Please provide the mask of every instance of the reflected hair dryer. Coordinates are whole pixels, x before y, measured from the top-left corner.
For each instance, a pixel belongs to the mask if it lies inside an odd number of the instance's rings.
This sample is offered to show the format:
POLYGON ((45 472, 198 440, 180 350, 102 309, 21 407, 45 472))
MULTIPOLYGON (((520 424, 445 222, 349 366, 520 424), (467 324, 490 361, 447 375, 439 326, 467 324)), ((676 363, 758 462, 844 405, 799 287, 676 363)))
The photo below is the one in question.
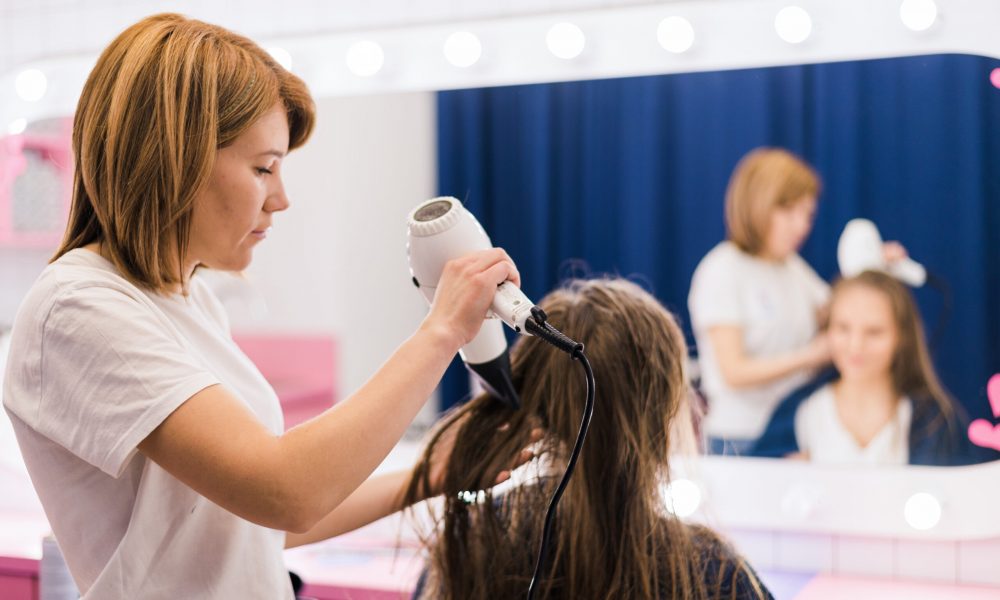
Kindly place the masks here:
POLYGON ((912 287, 921 287, 928 281, 928 274, 924 266, 907 257, 890 264, 886 263, 883 253, 883 240, 877 227, 871 220, 856 218, 847 223, 838 243, 838 261, 841 273, 846 277, 852 277, 866 270, 881 270, 912 287))
MULTIPOLYGON (((494 247, 478 220, 454 197, 437 197, 422 203, 411 211, 408 218, 408 239, 407 248, 412 281, 429 303, 433 301, 437 286, 446 262, 473 252, 494 247)), ((536 306, 509 280, 498 286, 489 314, 477 336, 459 352, 467 368, 477 376, 487 392, 511 408, 520 408, 519 396, 512 381, 508 346, 501 321, 519 333, 528 334, 526 322, 532 318, 532 310, 536 306)))

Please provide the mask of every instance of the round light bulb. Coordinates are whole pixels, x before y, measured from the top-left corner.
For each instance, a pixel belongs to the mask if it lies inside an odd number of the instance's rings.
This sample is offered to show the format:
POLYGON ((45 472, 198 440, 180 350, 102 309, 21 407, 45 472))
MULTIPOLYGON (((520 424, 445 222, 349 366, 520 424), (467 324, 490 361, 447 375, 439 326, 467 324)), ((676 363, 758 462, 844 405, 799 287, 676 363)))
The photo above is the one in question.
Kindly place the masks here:
POLYGON ((47 89, 47 79, 44 73, 37 69, 26 69, 18 74, 15 80, 15 88, 18 95, 21 99, 31 102, 38 101, 44 96, 47 89))
POLYGON ((374 75, 380 71, 384 63, 384 53, 380 45, 372 41, 366 40, 354 43, 349 49, 346 58, 347 65, 350 71, 356 75, 363 77, 369 77, 374 75))
POLYGON ((682 17, 673 16, 663 19, 660 23, 657 29, 657 37, 660 45, 665 49, 673 53, 682 53, 688 50, 693 44, 695 37, 694 30, 690 22, 682 17))
POLYGON ((774 24, 778 36, 783 40, 791 44, 798 44, 806 40, 810 36, 812 28, 812 20, 808 13, 800 7, 796 6, 787 6, 779 11, 776 16, 774 24))
POLYGON ((579 27, 571 23, 562 22, 555 25, 550 28, 546 36, 546 43, 551 53, 558 58, 567 60, 575 58, 581 54, 585 48, 586 40, 584 33, 579 27))
POLYGON ((781 499, 780 504, 783 513, 789 517, 798 521, 804 521, 812 516, 816 510, 822 498, 822 493, 817 489, 806 484, 794 484, 785 492, 781 499))
POLYGON ((26 130, 27 124, 27 118, 17 118, 10 122, 7 128, 7 133, 10 135, 18 135, 22 133, 26 130))
POLYGON ((906 502, 904 506, 904 517, 908 524, 915 529, 922 530, 932 529, 940 520, 942 512, 941 505, 937 498, 930 494, 925 492, 920 492, 911 496, 906 502))
POLYGON ((464 68, 472 66, 480 59, 482 52, 482 46, 478 37, 470 32, 462 31, 451 34, 445 42, 443 50, 447 61, 451 64, 457 67, 464 68))
POLYGON ((900 6, 900 17, 904 25, 911 30, 917 32, 929 29, 936 22, 938 11, 937 6, 934 0, 903 0, 900 6))
POLYGON ((668 484, 664 491, 664 499, 666 503, 666 509, 678 517, 685 518, 693 514, 698 510, 702 498, 700 488, 693 482, 687 479, 676 479, 668 484))
POLYGON ((272 57, 277 62, 285 69, 291 71, 293 62, 291 54, 286 50, 280 47, 267 47, 266 50, 272 57))

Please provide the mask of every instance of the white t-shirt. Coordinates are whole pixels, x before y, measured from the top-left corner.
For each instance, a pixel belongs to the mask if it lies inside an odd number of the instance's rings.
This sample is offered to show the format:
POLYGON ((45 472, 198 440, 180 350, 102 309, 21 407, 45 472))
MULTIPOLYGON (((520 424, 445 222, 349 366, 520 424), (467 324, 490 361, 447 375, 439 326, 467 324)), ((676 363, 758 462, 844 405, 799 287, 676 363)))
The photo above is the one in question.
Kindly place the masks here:
POLYGON ((877 433, 867 445, 862 447, 844 426, 839 415, 832 387, 828 385, 816 391, 797 408, 794 424, 796 439, 800 451, 808 452, 811 462, 833 464, 908 465, 909 455, 909 434, 912 417, 912 402, 907 398, 900 399, 894 417, 877 433))
POLYGON ((202 389, 220 383, 244 401, 270 431, 280 435, 284 424, 279 402, 272 388, 231 339, 227 319, 219 302, 197 276, 190 282, 190 295, 159 295, 141 290, 119 275, 111 263, 89 250, 77 248, 47 267, 25 298, 15 319, 2 400, 13 424, 30 475, 75 581, 86 599, 293 598, 282 555, 285 534, 249 522, 213 504, 136 451, 139 443, 183 402, 202 389))
POLYGON ((779 262, 763 260, 743 252, 732 242, 726 241, 719 244, 703 258, 694 273, 688 301, 698 351, 703 390, 708 400, 708 413, 703 425, 706 434, 715 437, 752 440, 761 435, 777 403, 790 392, 807 381, 811 373, 803 370, 767 384, 743 389, 733 389, 725 382, 708 336, 710 327, 721 325, 739 326, 742 330, 744 350, 751 357, 767 357, 794 351, 808 344, 817 332, 816 310, 829 300, 829 287, 798 254, 779 262))

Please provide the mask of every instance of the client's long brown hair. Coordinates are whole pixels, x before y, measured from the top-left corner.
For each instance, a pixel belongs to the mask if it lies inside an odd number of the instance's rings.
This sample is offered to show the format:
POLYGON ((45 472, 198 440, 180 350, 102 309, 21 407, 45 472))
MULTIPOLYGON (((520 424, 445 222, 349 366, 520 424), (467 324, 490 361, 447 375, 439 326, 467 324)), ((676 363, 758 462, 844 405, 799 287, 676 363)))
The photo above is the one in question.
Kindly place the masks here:
MULTIPOLYGON (((666 510, 661 490, 669 481, 668 463, 674 419, 686 416, 685 340, 673 317, 652 296, 630 281, 606 280, 572 281, 539 302, 553 325, 584 344, 596 378, 596 404, 588 438, 573 477, 560 503, 539 598, 700 598, 735 597, 738 576, 762 595, 756 579, 734 552, 708 529, 686 525, 666 510)), ((514 379, 523 407, 515 412, 483 394, 450 414, 431 440, 406 492, 409 504, 429 482, 430 456, 445 430, 458 426, 454 447, 443 478, 444 506, 435 534, 428 539, 430 562, 424 597, 469 600, 523 597, 531 578, 548 501, 566 463, 580 426, 586 390, 582 368, 565 354, 534 337, 522 337, 511 353, 514 379), (539 481, 514 487, 500 497, 492 496, 493 478, 516 459, 537 426, 546 432, 540 444, 548 470, 539 481)))

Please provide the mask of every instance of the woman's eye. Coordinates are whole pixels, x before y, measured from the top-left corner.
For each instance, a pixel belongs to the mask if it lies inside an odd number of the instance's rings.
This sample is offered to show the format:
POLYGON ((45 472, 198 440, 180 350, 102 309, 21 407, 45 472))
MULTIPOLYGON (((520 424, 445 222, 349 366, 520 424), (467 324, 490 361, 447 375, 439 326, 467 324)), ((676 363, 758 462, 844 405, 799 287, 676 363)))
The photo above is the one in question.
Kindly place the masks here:
POLYGON ((262 175, 265 174, 272 174, 272 170, 265 168, 256 168, 257 173, 262 175))

